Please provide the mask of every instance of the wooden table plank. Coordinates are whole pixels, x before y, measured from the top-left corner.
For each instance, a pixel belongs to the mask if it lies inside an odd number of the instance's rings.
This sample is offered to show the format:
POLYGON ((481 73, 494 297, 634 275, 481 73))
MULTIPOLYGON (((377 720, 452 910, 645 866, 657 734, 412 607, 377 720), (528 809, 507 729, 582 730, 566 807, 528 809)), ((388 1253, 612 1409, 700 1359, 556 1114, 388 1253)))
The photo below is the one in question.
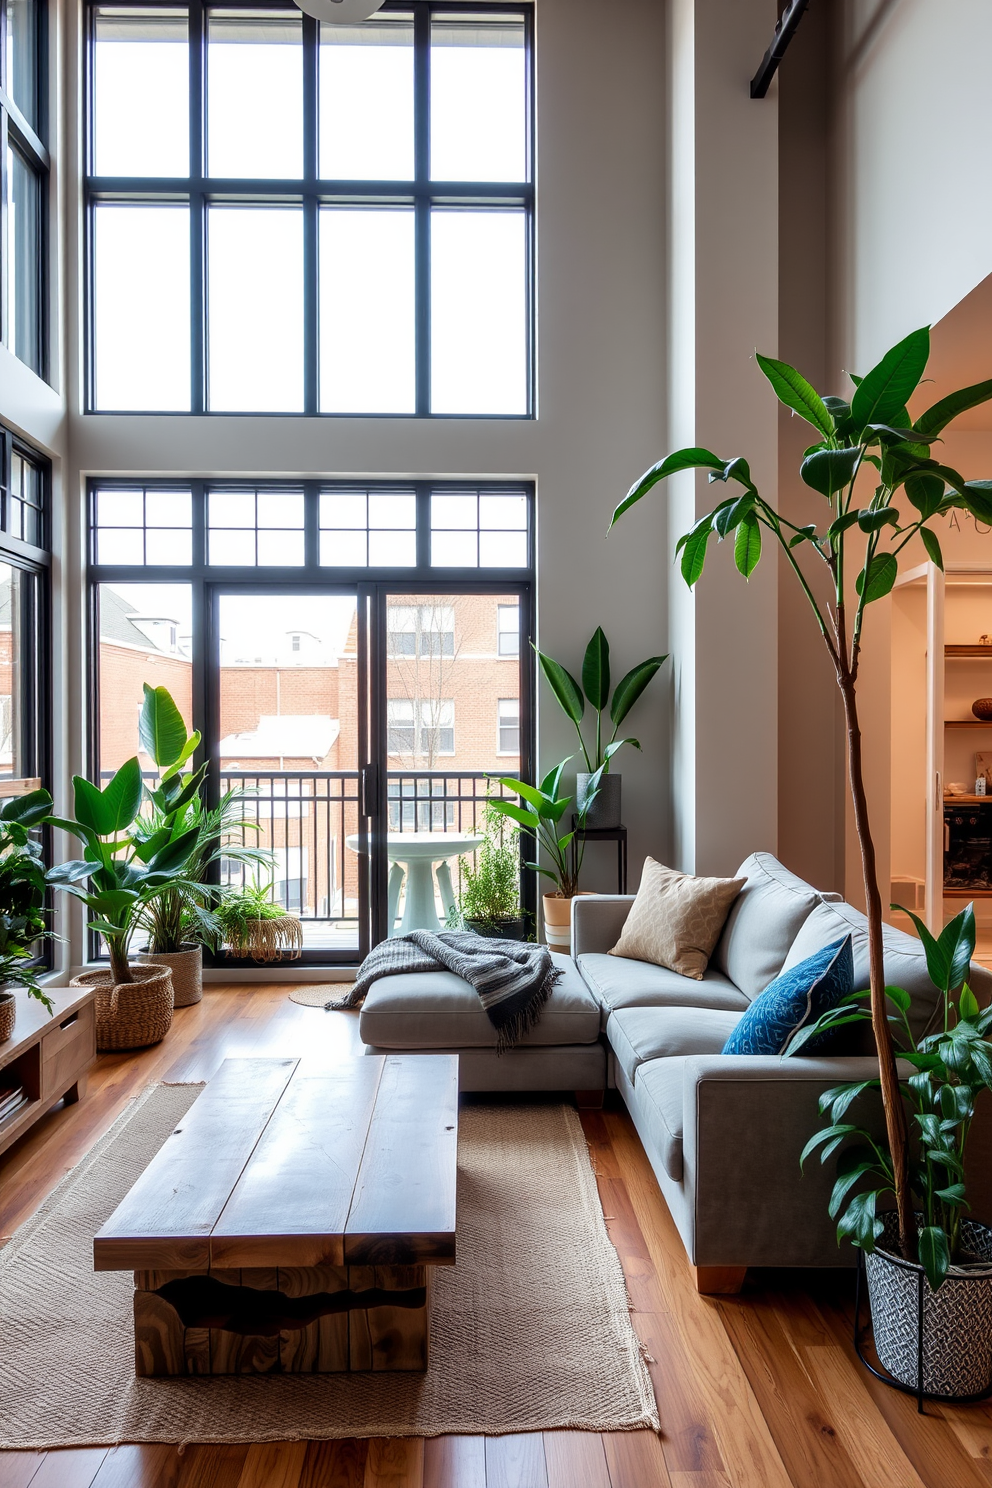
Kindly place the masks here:
POLYGON ((387 1055, 345 1234, 344 1257, 347 1264, 453 1264, 455 1259, 458 1068, 457 1055, 421 1055, 413 1057, 387 1055))
POLYGON ((384 1064, 381 1058, 367 1057, 343 1061, 329 1074, 325 1067, 311 1074, 303 1061, 258 1142, 209 1238, 211 1266, 291 1267, 339 1266, 344 1263, 344 1233, 384 1064))
POLYGON ((212 1079, 94 1240, 94 1269, 207 1269, 209 1262, 209 1235, 297 1065, 297 1059, 240 1060, 228 1059, 212 1079))

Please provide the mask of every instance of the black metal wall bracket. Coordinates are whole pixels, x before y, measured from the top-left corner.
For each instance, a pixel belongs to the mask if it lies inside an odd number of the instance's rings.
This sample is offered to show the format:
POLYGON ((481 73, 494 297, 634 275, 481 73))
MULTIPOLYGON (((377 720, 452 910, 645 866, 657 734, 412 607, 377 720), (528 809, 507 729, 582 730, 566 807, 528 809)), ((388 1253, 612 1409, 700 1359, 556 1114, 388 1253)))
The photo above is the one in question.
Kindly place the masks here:
POLYGON ((750 85, 750 95, 752 99, 760 99, 766 96, 768 88, 811 0, 790 0, 776 26, 774 37, 750 85))

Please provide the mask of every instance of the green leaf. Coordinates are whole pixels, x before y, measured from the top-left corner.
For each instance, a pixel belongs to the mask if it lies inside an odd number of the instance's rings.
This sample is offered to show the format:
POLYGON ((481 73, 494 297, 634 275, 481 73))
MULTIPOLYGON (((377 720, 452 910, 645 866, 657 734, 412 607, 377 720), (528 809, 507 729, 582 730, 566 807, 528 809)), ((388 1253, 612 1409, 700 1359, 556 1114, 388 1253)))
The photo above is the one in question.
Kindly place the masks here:
POLYGON ((834 421, 825 402, 806 379, 794 368, 787 363, 756 353, 757 364, 771 384, 779 400, 798 414, 828 439, 834 435, 834 421))
POLYGON ((935 1226, 926 1226, 920 1230, 918 1240, 919 1259, 932 1289, 936 1292, 946 1278, 950 1265, 950 1248, 948 1238, 943 1229, 935 1226))
POLYGON ((905 338, 887 352, 880 362, 865 376, 858 386, 851 403, 852 422, 860 430, 870 423, 890 423, 904 408, 923 375, 930 353, 930 327, 922 327, 905 338))
POLYGON ((885 525, 899 526, 899 512, 893 505, 877 508, 866 508, 858 511, 857 516, 858 524, 861 530, 869 533, 880 530, 885 525))
POLYGON ((734 553, 736 566, 746 579, 750 577, 760 558, 761 552, 761 534, 759 522, 753 513, 749 513, 737 528, 734 553))
POLYGON ((942 990, 946 985, 948 966, 947 959, 943 949, 924 922, 911 910, 903 909, 913 922, 924 948, 929 976, 935 987, 942 990))
POLYGON ((586 649, 582 666, 582 684, 586 697, 593 708, 598 712, 602 712, 608 705, 610 686, 609 644, 602 628, 598 627, 586 649))
POLYGON ((152 687, 146 682, 143 687, 144 698, 139 719, 139 739, 141 747, 160 768, 168 768, 178 760, 187 742, 187 728, 179 710, 171 695, 164 686, 152 687))
POLYGON ((979 1002, 966 982, 962 987, 958 1002, 959 1016, 962 1020, 972 1020, 978 1016, 981 1010, 979 1002))
POLYGON ((19 796, 8 799, 0 812, 0 819, 7 823, 16 823, 25 828, 30 828, 40 825, 51 813, 53 805, 52 797, 47 790, 39 789, 19 796))
POLYGON ((703 468, 722 471, 726 463, 710 451, 700 447, 689 447, 674 452, 653 466, 631 487, 626 496, 615 510, 610 524, 611 529, 622 515, 660 482, 671 475, 686 469, 703 468))
MULTIPOLYGON (((541 783, 540 788, 543 794, 551 799, 557 799, 560 787, 562 776, 567 765, 573 756, 569 756, 551 769, 541 783)), ((504 785, 509 784, 505 780, 504 785)))
POLYGON ((898 574, 898 561, 892 553, 875 554, 872 559, 867 571, 863 570, 858 576, 856 587, 859 595, 864 594, 865 603, 871 603, 887 595, 892 589, 898 574))
POLYGON ((75 811, 80 824, 89 828, 101 836, 110 836, 132 824, 140 808, 142 788, 140 765, 136 755, 119 768, 102 792, 85 778, 78 776, 73 777, 75 811))
POLYGON ((953 392, 930 407, 915 421, 914 430, 924 434, 936 435, 946 427, 957 415, 992 399, 992 380, 987 380, 953 392))
POLYGON ((693 587, 701 576, 704 568, 707 545, 713 530, 710 518, 706 517, 685 537, 681 560, 681 571, 683 578, 689 587, 693 587))
POLYGON ((986 524, 992 523, 992 483, 983 481, 970 481, 965 483, 965 487, 963 504, 973 515, 986 524))
POLYGON ((828 529, 826 535, 831 544, 844 532, 857 523, 859 514, 857 510, 850 510, 834 520, 828 529))
POLYGON ((936 535, 929 529, 925 527, 920 527, 920 537, 931 561, 943 572, 944 567, 941 548, 936 535))
POLYGON ((885 986, 885 994, 888 999, 903 1012, 908 1012, 913 1004, 909 994, 903 989, 898 986, 885 986))
MULTIPOLYGON (((843 1141, 846 1136, 859 1132, 859 1128, 850 1124, 839 1124, 835 1123, 814 1134, 806 1143, 800 1156, 800 1166, 804 1164, 806 1159, 821 1145, 835 1141, 843 1141)), ((821 1161, 825 1160, 826 1154, 821 1152, 821 1161)))
POLYGON ((938 985, 942 991, 953 993, 961 988, 967 976, 975 947, 976 929, 973 906, 969 904, 945 926, 938 938, 938 944, 947 965, 946 980, 938 985))
POLYGON ((816 537, 816 525, 812 523, 800 529, 789 541, 789 549, 793 548, 806 541, 814 541, 816 537))
POLYGON ((851 1201, 846 1212, 837 1225, 838 1242, 846 1236, 854 1244, 870 1253, 874 1248, 875 1242, 882 1233, 883 1223, 876 1215, 878 1191, 870 1191, 855 1196, 851 1201))
POLYGON ((908 476, 904 483, 907 497, 916 509, 927 519, 936 513, 944 496, 944 481, 938 477, 927 473, 908 476))
POLYGON ((162 847, 146 864, 148 873, 173 873, 185 864, 196 847, 200 837, 200 826, 195 826, 162 847))
POLYGON ((862 454, 860 445, 852 448, 837 450, 820 450, 803 460, 800 471, 801 477, 805 484, 828 498, 851 483, 862 454))
POLYGON ((734 530, 755 505, 756 493, 752 491, 747 491, 740 497, 721 508, 713 523, 720 538, 725 538, 729 532, 734 530))
POLYGON ((634 705, 638 700, 660 668, 668 658, 667 654, 650 658, 631 669, 620 681, 615 688, 610 708, 610 717, 615 727, 619 728, 634 705))
POLYGON ((584 697, 577 681, 565 668, 552 658, 539 651, 537 655, 543 672, 550 685, 555 696, 566 716, 576 725, 582 720, 585 707, 584 697))
POLYGON ((533 831, 539 827, 540 820, 537 814, 517 806, 513 803, 497 798, 492 801, 492 810, 511 819, 533 831))

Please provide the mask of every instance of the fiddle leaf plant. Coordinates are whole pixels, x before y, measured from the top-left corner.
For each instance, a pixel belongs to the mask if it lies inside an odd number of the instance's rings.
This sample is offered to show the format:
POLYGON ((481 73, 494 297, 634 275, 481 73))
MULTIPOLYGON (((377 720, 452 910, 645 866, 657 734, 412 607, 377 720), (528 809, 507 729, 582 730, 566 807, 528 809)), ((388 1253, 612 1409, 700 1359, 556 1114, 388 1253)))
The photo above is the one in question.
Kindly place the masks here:
POLYGON ((992 399, 992 379, 955 391, 913 419, 906 408, 924 376, 930 349, 929 327, 920 328, 899 342, 862 378, 851 377, 855 388, 848 398, 819 394, 801 373, 785 362, 758 353, 757 364, 781 402, 812 427, 814 438, 799 467, 802 482, 822 503, 818 520, 796 525, 762 495, 743 456, 725 458, 704 447, 687 447, 669 454, 642 475, 614 511, 613 524, 669 477, 691 470, 705 470, 709 480, 732 490, 679 539, 676 548, 683 578, 691 588, 702 578, 709 542, 732 540, 736 567, 746 580, 755 572, 768 539, 781 554, 805 596, 835 672, 846 721, 849 783, 860 850, 868 923, 871 1021, 878 1054, 887 1148, 898 1217, 899 1247, 905 1259, 916 1259, 917 1240, 912 1208, 910 1132, 889 1020, 883 964, 882 907, 864 777, 857 689, 865 624, 869 608, 893 590, 903 550, 918 536, 930 560, 944 566, 934 523, 952 510, 964 511, 983 523, 992 524, 992 480, 965 480, 959 472, 933 456, 932 447, 954 417, 992 399), (818 599, 808 571, 810 564, 825 570, 829 599, 818 599))
POLYGON ((47 926, 45 904, 47 884, 40 843, 29 834, 47 820, 53 804, 48 790, 40 789, 7 800, 0 809, 0 984, 20 985, 51 1013, 55 1004, 38 983, 34 962, 38 940, 56 937, 47 926))

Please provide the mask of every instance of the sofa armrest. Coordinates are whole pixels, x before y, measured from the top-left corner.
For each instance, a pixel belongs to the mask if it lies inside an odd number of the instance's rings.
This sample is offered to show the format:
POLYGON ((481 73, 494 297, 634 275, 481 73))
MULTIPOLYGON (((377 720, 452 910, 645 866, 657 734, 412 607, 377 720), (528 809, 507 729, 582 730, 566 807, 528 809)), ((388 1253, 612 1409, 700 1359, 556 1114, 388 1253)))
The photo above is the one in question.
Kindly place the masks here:
POLYGON ((607 953, 617 942, 635 896, 631 895, 583 895, 573 897, 571 907, 571 949, 573 958, 585 953, 607 953))
MULTIPOLYGON (((835 1224, 827 1215, 835 1173, 832 1159, 822 1166, 816 1153, 800 1171, 799 1157, 808 1138, 824 1123, 817 1108, 820 1094, 837 1083, 877 1077, 877 1060, 871 1057, 804 1057, 699 1055, 685 1058, 683 1077, 683 1185, 693 1207, 693 1262, 698 1266, 834 1266, 853 1263, 853 1251, 847 1242, 838 1250, 835 1224)), ((881 1101, 869 1094, 859 1100, 848 1118, 882 1130, 881 1101)))

